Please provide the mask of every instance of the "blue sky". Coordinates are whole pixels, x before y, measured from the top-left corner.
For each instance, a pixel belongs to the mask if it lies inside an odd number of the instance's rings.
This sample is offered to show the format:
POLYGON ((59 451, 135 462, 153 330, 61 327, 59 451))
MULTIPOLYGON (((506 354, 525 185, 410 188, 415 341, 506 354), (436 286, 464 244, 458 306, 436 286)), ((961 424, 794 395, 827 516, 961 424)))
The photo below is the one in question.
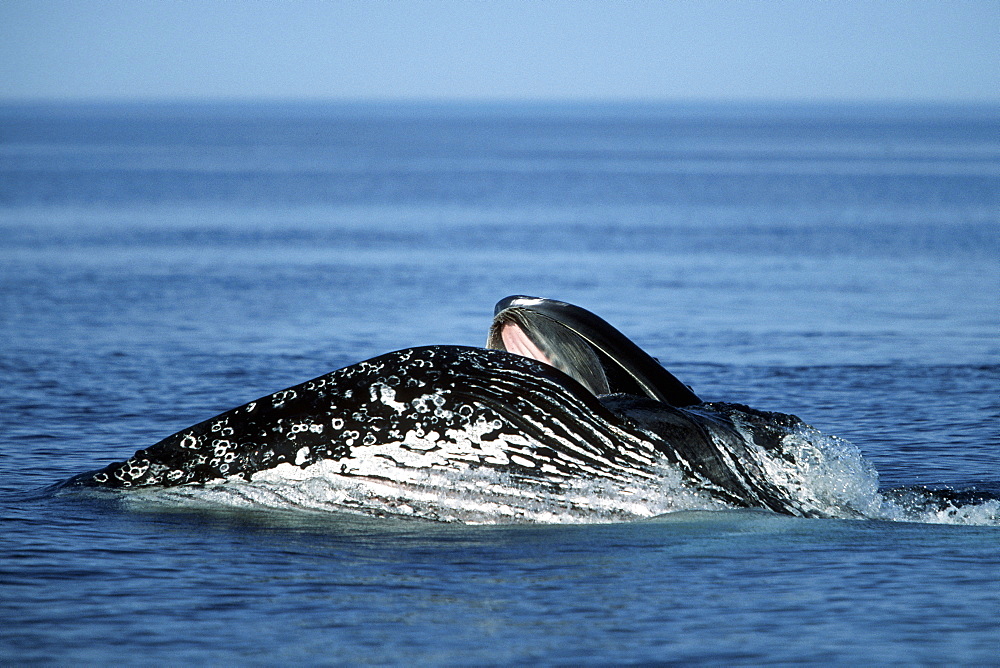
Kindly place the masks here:
POLYGON ((883 100, 1000 102, 1000 0, 774 0, 688 1, 492 0, 245 0, 75 0, 0 0, 0 99, 282 99, 713 100, 874 101, 883 100))

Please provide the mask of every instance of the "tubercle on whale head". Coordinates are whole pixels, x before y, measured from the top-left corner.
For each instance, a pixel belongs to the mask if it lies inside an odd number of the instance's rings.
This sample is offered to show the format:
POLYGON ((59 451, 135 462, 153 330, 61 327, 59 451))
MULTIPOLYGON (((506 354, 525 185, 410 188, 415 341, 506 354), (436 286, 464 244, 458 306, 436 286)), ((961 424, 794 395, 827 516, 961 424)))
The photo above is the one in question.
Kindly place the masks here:
POLYGON ((500 300, 495 307, 494 316, 487 339, 487 347, 516 353, 550 364, 571 376, 596 395, 622 392, 651 398, 670 405, 680 407, 702 403, 697 395, 619 331, 598 316, 580 307, 562 301, 518 295, 513 295, 500 300))

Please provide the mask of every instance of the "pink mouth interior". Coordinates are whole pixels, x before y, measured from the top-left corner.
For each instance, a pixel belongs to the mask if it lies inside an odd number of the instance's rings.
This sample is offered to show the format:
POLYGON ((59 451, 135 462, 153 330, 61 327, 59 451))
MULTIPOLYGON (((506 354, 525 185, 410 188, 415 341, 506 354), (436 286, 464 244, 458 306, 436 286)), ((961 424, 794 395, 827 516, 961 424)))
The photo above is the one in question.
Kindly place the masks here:
POLYGON ((502 326, 501 337, 504 345, 507 351, 514 353, 552 365, 552 363, 548 358, 530 339, 516 324, 511 323, 507 323, 502 326))

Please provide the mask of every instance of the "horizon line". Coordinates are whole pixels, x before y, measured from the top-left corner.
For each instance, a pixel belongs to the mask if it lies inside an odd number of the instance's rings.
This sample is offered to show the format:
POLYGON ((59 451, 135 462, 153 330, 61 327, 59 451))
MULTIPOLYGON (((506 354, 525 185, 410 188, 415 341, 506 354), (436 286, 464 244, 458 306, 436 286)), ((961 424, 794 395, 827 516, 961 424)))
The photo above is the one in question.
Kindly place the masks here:
POLYGON ((1000 107, 1000 97, 994 98, 876 97, 843 98, 837 97, 668 97, 637 96, 633 97, 603 97, 599 96, 559 97, 457 96, 446 97, 420 96, 393 97, 303 96, 252 96, 158 95, 154 96, 0 96, 0 105, 9 106, 52 105, 168 105, 172 104, 215 105, 280 104, 299 105, 389 106, 395 105, 432 106, 438 105, 461 106, 697 106, 727 105, 734 106, 855 106, 1000 107))

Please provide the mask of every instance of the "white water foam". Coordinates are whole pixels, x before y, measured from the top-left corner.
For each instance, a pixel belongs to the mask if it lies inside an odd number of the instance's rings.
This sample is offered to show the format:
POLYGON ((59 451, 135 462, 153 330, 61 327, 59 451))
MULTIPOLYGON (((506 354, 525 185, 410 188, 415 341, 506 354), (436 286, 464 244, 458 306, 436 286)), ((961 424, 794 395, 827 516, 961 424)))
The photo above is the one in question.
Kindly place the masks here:
POLYGON ((884 493, 879 490, 878 472, 863 456, 859 448, 845 439, 824 434, 810 427, 801 427, 791 432, 782 439, 780 457, 754 445, 747 432, 747 442, 770 481, 779 486, 804 509, 812 509, 830 517, 912 522, 919 523, 1000 526, 1000 500, 992 499, 963 503, 937 496, 933 492, 901 494, 884 493))
POLYGON ((879 508, 869 517, 882 520, 938 524, 988 526, 1000 526, 1000 500, 990 499, 969 503, 956 503, 955 501, 913 498, 902 500, 879 494, 879 508))

